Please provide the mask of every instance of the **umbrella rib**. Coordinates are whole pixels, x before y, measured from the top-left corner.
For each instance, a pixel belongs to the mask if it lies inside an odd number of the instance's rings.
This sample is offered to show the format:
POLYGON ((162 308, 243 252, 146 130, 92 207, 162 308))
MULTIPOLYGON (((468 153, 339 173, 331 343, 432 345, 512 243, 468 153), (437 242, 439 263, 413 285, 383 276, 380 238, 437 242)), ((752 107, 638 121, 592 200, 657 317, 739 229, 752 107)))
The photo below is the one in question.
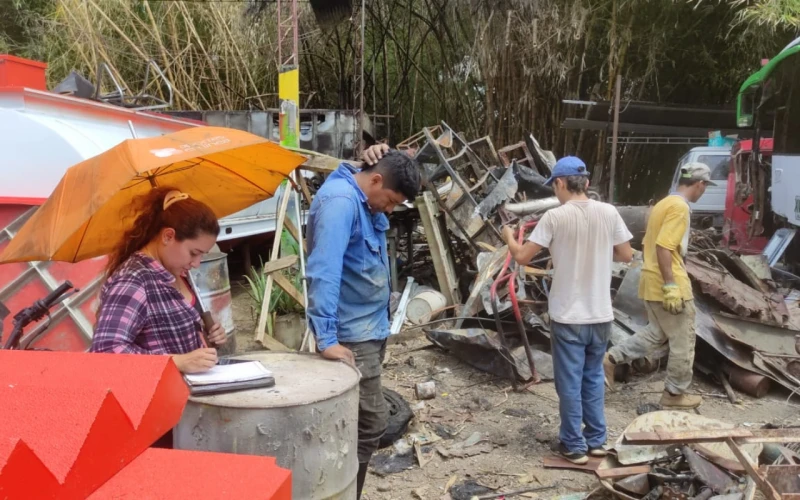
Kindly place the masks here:
POLYGON ((78 252, 79 254, 80 249, 88 231, 89 226, 94 216, 90 216, 86 224, 85 228, 77 245, 76 244, 75 252, 72 258, 72 262, 77 262, 78 252))
MULTIPOLYGON (((230 169, 219 164, 204 157, 204 161, 205 161, 220 168, 225 170, 258 188, 260 190, 270 195, 270 196, 274 196, 275 192, 270 192, 262 188, 256 184, 240 174, 231 170, 230 169)), ((287 175, 281 172, 271 171, 269 172, 278 174, 283 177, 291 183, 294 188, 297 188, 297 186, 293 180, 287 175)))

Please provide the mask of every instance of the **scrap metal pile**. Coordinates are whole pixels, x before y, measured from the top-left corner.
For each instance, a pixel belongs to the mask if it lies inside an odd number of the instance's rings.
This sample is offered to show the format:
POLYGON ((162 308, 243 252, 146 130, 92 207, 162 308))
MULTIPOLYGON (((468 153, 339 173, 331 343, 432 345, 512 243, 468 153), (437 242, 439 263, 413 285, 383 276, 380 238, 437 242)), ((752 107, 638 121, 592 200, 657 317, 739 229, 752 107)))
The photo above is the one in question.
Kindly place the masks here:
MULTIPOLYGON (((496 150, 489 136, 469 142, 442 121, 441 125, 427 128, 399 145, 422 164, 426 188, 416 202, 436 277, 415 275, 437 288, 449 305, 415 317, 414 325, 423 326, 428 340, 477 368, 512 380, 517 389, 552 377, 547 310, 547 298, 552 274, 550 256, 545 251, 527 266, 516 266, 499 236, 502 225, 516 226, 520 240, 527 237, 543 213, 559 205, 551 189, 543 184, 556 160, 551 152, 543 150, 532 136, 517 144, 496 150)), ((792 288, 798 281, 775 269, 776 256, 738 256, 729 251, 716 248, 716 238, 694 231, 686 266, 695 289, 698 345, 695 365, 697 370, 718 380, 733 403, 737 400, 734 389, 761 398, 774 383, 791 391, 800 391, 800 354, 795 347, 795 334, 800 334, 800 291, 792 288)), ((638 296, 641 256, 631 264, 615 264, 611 286, 615 315, 612 344, 621 342, 648 325, 644 305, 638 296)), ((648 207, 617 207, 634 236, 633 247, 640 245, 645 227, 648 207)), ((666 365, 667 345, 649 358, 634 363, 632 369, 646 373, 666 365)), ((399 307, 399 317, 405 318, 415 280, 409 279, 399 307)), ((632 367, 621 366, 617 377, 624 379, 632 367)))
POLYGON ((613 453, 606 458, 591 458, 588 464, 577 466, 561 458, 549 457, 544 459, 545 468, 577 469, 595 474, 606 491, 623 500, 737 500, 752 499, 757 489, 768 500, 788 499, 800 493, 800 456, 794 451, 800 439, 796 428, 769 428, 753 429, 737 427, 729 423, 680 411, 656 411, 642 414, 631 422, 613 446, 613 453))
POLYGON ((439 290, 451 307, 450 319, 436 320, 439 310, 425 318, 432 321, 425 330, 429 340, 475 367, 512 380, 516 386, 552 378, 552 364, 549 354, 549 329, 545 318, 551 273, 549 256, 543 256, 529 266, 520 268, 511 260, 499 234, 503 225, 517 225, 520 239, 532 229, 541 214, 559 204, 551 188, 543 186, 556 159, 551 152, 542 150, 534 138, 497 150, 488 136, 469 143, 444 122, 439 126, 427 128, 397 146, 407 152, 421 164, 426 189, 416 201, 431 256, 439 290))
MULTIPOLYGON (((734 391, 738 390, 754 397, 763 397, 775 383, 793 392, 800 390, 800 356, 797 351, 795 338, 800 332, 800 291, 790 287, 791 281, 781 281, 782 275, 771 270, 766 256, 758 255, 740 257, 727 250, 696 246, 699 242, 708 241, 697 231, 693 236, 690 251, 685 260, 685 265, 693 284, 697 314, 695 325, 698 339, 695 369, 716 379, 723 386, 729 399, 734 403, 739 400, 734 391)), ((615 309, 615 324, 613 342, 623 340, 622 335, 630 335, 647 326, 647 318, 642 301, 637 296, 640 272, 639 263, 634 262, 627 271, 613 302, 615 309)), ((639 366, 642 371, 648 371, 659 365, 665 366, 666 347, 639 366)))

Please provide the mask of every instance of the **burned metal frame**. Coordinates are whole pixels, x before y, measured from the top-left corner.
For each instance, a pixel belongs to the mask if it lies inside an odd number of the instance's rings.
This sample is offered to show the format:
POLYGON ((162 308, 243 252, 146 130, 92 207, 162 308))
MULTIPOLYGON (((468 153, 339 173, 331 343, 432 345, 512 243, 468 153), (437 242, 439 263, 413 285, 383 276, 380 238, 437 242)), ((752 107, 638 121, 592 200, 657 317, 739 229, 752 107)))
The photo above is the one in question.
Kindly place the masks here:
MULTIPOLYGON (((433 136, 430 128, 424 128, 422 132, 426 139, 428 144, 433 148, 442 164, 447 171, 451 178, 459 187, 463 191, 462 198, 465 196, 476 208, 479 203, 473 195, 472 191, 474 187, 470 187, 452 165, 450 162, 454 159, 458 158, 465 154, 469 155, 471 162, 475 161, 498 182, 500 180, 497 176, 471 149, 468 143, 443 121, 441 126, 444 133, 449 133, 451 138, 460 142, 462 146, 458 153, 455 156, 447 158, 439 143, 433 136)), ((461 223, 453 216, 451 208, 443 206, 444 210, 453 221, 471 245, 477 250, 472 236, 466 231, 461 223)), ((498 238, 502 238, 500 232, 491 221, 484 217, 481 217, 484 227, 488 226, 495 234, 498 238)), ((464 202, 460 200, 456 203, 456 207, 464 202)), ((429 190, 433 186, 426 181, 429 190)), ((484 230, 481 228, 478 234, 484 230)), ((422 148, 417 151, 418 155, 422 148)))

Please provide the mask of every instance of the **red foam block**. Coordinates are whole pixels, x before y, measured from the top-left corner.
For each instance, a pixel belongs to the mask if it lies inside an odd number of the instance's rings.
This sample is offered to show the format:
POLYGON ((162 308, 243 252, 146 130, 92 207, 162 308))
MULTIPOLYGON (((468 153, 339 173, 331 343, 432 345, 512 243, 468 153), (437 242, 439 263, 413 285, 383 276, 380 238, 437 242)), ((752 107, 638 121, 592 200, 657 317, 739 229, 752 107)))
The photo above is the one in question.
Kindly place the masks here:
POLYGON ((0 383, 14 384, 19 383, 68 387, 91 387, 104 388, 113 392, 135 427, 139 426, 151 407, 157 393, 167 391, 170 401, 181 400, 181 412, 189 394, 185 382, 169 356, 83 353, 27 351, 0 351, 0 383))
MULTIPOLYGON (((167 356, 117 355, 53 352, 0 351, 0 399, 13 403, 0 408, 0 439, 20 440, 26 444, 50 472, 59 485, 58 498, 84 498, 129 463, 178 422, 188 395, 188 389, 174 364, 167 356)), ((0 484, 13 480, 13 476, 5 473, 17 466, 10 452, 0 445, 0 484)))
POLYGON ((89 500, 121 499, 152 500, 176 499, 209 500, 236 498, 282 500, 291 500, 291 471, 276 466, 274 458, 254 456, 192 451, 155 449, 150 448, 90 496, 89 500))
POLYGON ((50 471, 24 442, 17 440, 13 442, 8 439, 2 439, 0 443, 0 454, 3 458, 2 472, 0 474, 0 498, 9 499, 56 498, 60 485, 56 479, 50 471))

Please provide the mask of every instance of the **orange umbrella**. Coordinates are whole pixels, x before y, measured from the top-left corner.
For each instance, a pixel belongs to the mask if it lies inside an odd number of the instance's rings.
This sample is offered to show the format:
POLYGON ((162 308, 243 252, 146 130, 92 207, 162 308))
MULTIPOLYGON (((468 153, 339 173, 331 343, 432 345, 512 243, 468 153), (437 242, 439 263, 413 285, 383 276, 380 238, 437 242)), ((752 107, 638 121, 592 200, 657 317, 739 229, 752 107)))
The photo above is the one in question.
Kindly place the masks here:
POLYGON ((127 140, 105 152, 69 168, 52 194, 19 231, 0 256, 0 262, 11 262, 53 260, 73 262, 108 254, 133 220, 126 217, 132 199, 157 186, 172 186, 209 205, 218 217, 224 217, 273 196, 278 187, 291 171, 304 162, 305 158, 253 134, 228 128, 197 127, 158 137, 127 140))

